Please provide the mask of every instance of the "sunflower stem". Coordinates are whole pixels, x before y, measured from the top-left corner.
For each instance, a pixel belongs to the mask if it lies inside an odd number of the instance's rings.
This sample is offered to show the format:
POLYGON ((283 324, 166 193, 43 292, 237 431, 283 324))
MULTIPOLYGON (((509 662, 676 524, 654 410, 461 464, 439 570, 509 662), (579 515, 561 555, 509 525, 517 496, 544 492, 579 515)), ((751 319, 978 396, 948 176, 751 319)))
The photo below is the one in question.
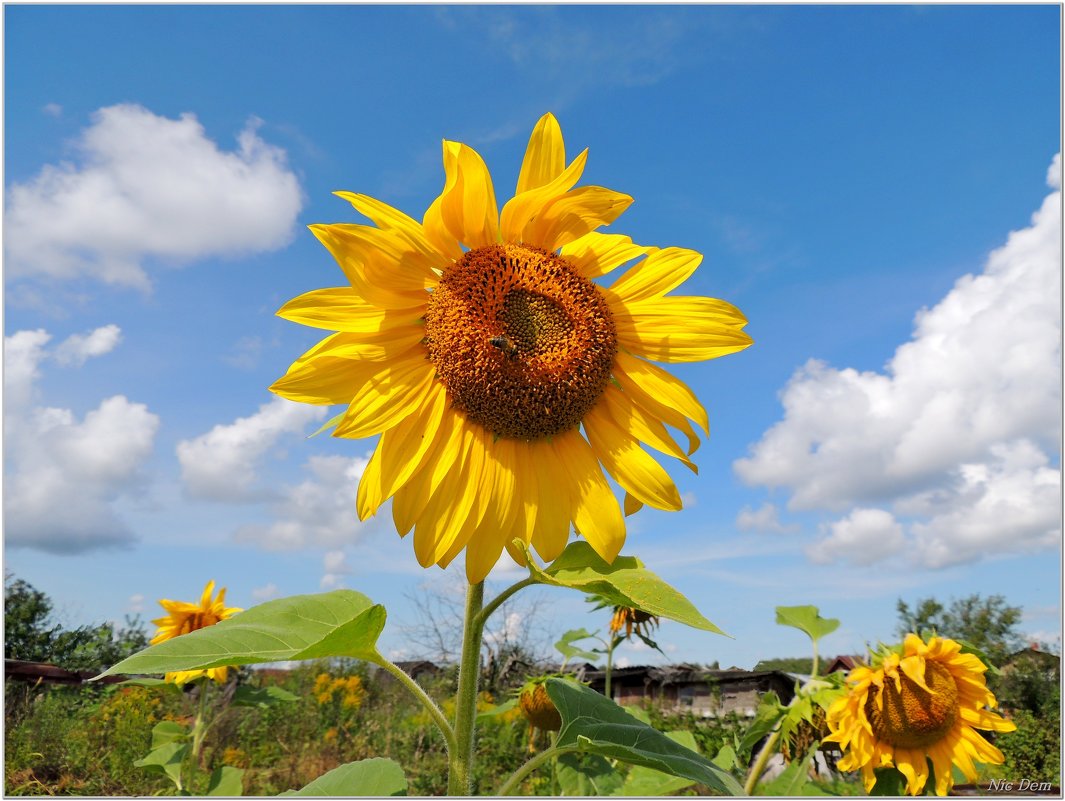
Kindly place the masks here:
POLYGON ((523 588, 539 583, 535 579, 529 577, 518 582, 504 590, 481 609, 478 614, 478 623, 482 629, 485 625, 489 617, 504 603, 512 596, 523 588))
POLYGON ((456 746, 454 730, 440 708, 418 683, 399 667, 385 659, 375 660, 375 663, 392 675, 420 702, 430 715, 443 735, 449 754, 454 751, 456 746))
POLYGON ((552 746, 531 758, 507 779, 497 792, 497 796, 505 796, 513 794, 520 786, 521 782, 530 774, 545 762, 567 753, 579 750, 577 744, 562 746, 552 746))
POLYGON ((751 767, 744 786, 744 793, 749 796, 752 795, 759 778, 764 771, 771 755, 775 750, 781 735, 781 731, 778 723, 778 728, 773 731, 769 736, 751 767))
POLYGON ((454 729, 456 746, 449 752, 448 796, 472 796, 472 773, 474 734, 480 663, 480 654, 485 617, 482 613, 484 586, 483 582, 470 585, 467 592, 462 652, 460 664, 454 729))

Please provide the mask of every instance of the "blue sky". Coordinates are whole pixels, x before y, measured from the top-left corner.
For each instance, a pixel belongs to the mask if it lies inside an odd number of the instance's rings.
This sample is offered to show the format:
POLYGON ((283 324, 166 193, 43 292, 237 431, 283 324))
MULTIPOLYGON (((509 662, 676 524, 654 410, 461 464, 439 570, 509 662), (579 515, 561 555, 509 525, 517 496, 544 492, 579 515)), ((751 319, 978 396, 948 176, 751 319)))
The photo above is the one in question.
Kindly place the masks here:
MULTIPOLYGON (((229 601, 244 608, 266 598, 347 585, 389 606, 385 651, 410 652, 400 627, 414 622, 408 596, 421 582, 448 583, 447 573, 421 570, 385 515, 361 525, 353 512, 355 483, 373 442, 306 438, 328 414, 272 400, 266 388, 319 335, 272 315, 288 298, 344 279, 306 224, 356 220, 334 189, 368 193, 419 217, 441 188, 440 139, 465 141, 486 158, 500 199, 510 197, 531 125, 547 110, 558 116, 570 153, 591 148, 584 181, 629 193, 636 202, 611 228, 647 245, 692 247, 706 257, 684 292, 725 298, 746 312, 755 347, 713 362, 676 367, 709 409, 712 435, 697 454, 699 477, 672 471, 688 504, 679 514, 644 510, 631 519, 626 549, 680 589, 734 640, 663 624, 659 638, 671 659, 751 666, 760 658, 806 653, 802 635, 773 626, 773 606, 812 603, 843 623, 822 650, 849 653, 893 634, 896 600, 998 593, 1026 610, 1022 629, 1043 641, 1060 637, 1061 310, 1059 9, 1055 6, 797 7, 211 6, 7 6, 5 19, 5 567, 51 595, 68 625, 156 612, 158 597, 193 599, 211 577, 229 588, 229 601)), ((602 626, 576 594, 547 593, 556 629, 602 626)), ((518 576, 501 564, 492 578, 500 586, 518 576)), ((620 656, 635 665, 652 657, 630 648, 620 656)))

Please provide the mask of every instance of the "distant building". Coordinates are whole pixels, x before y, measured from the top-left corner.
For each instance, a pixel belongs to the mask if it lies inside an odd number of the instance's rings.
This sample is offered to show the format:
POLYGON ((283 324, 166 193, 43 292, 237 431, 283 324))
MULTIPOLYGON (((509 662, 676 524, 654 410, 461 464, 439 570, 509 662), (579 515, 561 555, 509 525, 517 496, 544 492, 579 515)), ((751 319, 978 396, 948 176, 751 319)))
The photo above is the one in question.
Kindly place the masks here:
MULTIPOLYGON (((788 704, 794 695, 795 678, 779 671, 759 671, 707 669, 696 665, 681 664, 670 666, 640 666, 613 669, 611 675, 611 696, 619 705, 638 705, 648 700, 672 711, 686 711, 701 717, 716 717, 731 713, 746 717, 753 717, 763 694, 773 690, 784 704, 788 704)), ((601 670, 585 671, 584 679, 592 689, 602 693, 605 688, 605 672, 601 670)))

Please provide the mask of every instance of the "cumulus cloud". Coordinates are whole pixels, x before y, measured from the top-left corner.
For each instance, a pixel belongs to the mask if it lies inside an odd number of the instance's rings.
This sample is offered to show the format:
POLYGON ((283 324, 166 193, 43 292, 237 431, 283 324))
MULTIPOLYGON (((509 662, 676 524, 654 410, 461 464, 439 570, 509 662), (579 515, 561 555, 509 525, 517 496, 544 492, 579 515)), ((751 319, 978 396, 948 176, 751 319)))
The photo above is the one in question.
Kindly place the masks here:
POLYGON ((267 525, 250 524, 242 527, 234 534, 237 541, 251 543, 268 550, 295 550, 313 546, 335 548, 356 542, 371 523, 359 521, 356 509, 356 493, 359 480, 368 462, 367 458, 348 458, 334 455, 324 456, 310 456, 305 469, 311 475, 299 484, 282 487, 272 508, 275 520, 267 525))
POLYGON ((857 508, 844 518, 828 524, 828 535, 806 551, 808 556, 813 562, 826 563, 842 560, 858 565, 869 565, 899 553, 906 546, 902 527, 891 513, 881 509, 869 508, 857 508))
POLYGON ((204 435, 179 442, 176 448, 186 492, 193 498, 234 503, 262 500, 270 494, 257 484, 257 467, 283 434, 302 434, 309 423, 322 420, 326 412, 326 408, 296 403, 277 397, 260 407, 256 413, 228 424, 220 424, 204 435))
POLYGON ((796 531, 800 528, 795 524, 783 524, 779 518, 779 511, 775 505, 767 502, 756 510, 748 506, 744 506, 737 517, 736 526, 742 531, 750 531, 780 533, 787 533, 796 531))
POLYGON ((118 325, 110 324, 84 334, 71 335, 56 348, 54 358, 61 364, 66 365, 81 366, 87 359, 108 353, 116 347, 121 341, 121 330, 118 325))
POLYGON ((963 276, 936 306, 917 313, 912 339, 898 348, 883 372, 837 369, 812 359, 793 376, 782 392, 784 415, 733 467, 747 484, 786 488, 790 492, 789 509, 844 513, 815 551, 849 559, 877 519, 855 514, 886 506, 885 515, 913 518, 904 522, 914 558, 930 568, 974 560, 986 554, 1026 552, 1054 544, 1060 532, 1060 470, 1048 465, 1060 439, 1061 231, 1060 155, 1047 174, 1052 191, 1025 229, 1011 232, 1005 245, 991 253, 982 273, 963 276))
POLYGON ((333 589, 343 586, 343 578, 353 572, 347 562, 346 556, 343 550, 332 550, 325 553, 323 560, 324 573, 320 581, 320 588, 325 589, 333 589))
MULTIPOLYGON (((136 537, 114 511, 114 502, 136 494, 142 481, 144 464, 151 455, 160 419, 145 407, 119 394, 106 399, 79 420, 72 410, 35 404, 35 382, 39 378, 41 362, 50 357, 63 364, 82 364, 85 358, 108 351, 101 345, 68 349, 84 356, 70 361, 44 348, 52 337, 45 330, 21 331, 5 338, 5 453, 6 483, 4 518, 7 544, 14 547, 27 547, 59 553, 76 553, 107 546, 129 545, 136 537)), ((108 326, 114 339, 117 343, 118 326, 108 326)))
POLYGON ((278 586, 273 583, 269 583, 261 587, 253 588, 251 592, 252 598, 257 602, 263 602, 278 597, 280 593, 278 586))
POLYGON ((258 120, 251 120, 237 138, 237 150, 225 151, 210 139, 194 115, 187 113, 175 120, 156 115, 139 105, 123 104, 100 108, 72 146, 73 161, 45 165, 29 182, 11 185, 7 196, 4 243, 8 278, 47 276, 62 279, 84 276, 112 284, 147 288, 150 284, 145 264, 156 261, 181 264, 211 256, 232 256, 276 249, 290 242, 302 201, 299 182, 287 165, 284 151, 263 141, 257 134, 258 120))

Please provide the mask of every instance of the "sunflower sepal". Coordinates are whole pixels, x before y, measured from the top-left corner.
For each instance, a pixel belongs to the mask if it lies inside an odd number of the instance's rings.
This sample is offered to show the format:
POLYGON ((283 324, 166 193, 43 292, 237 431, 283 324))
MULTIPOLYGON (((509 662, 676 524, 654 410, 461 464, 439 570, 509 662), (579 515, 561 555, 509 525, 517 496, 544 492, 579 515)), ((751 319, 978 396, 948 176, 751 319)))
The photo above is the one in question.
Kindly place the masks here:
POLYGON ((515 539, 514 544, 525 556, 532 581, 553 586, 566 587, 598 596, 612 605, 631 607, 699 629, 729 636, 699 612, 685 596, 645 567, 637 557, 620 555, 610 564, 597 554, 589 543, 581 541, 570 543, 554 562, 544 568, 539 567, 532 555, 527 544, 515 539))

